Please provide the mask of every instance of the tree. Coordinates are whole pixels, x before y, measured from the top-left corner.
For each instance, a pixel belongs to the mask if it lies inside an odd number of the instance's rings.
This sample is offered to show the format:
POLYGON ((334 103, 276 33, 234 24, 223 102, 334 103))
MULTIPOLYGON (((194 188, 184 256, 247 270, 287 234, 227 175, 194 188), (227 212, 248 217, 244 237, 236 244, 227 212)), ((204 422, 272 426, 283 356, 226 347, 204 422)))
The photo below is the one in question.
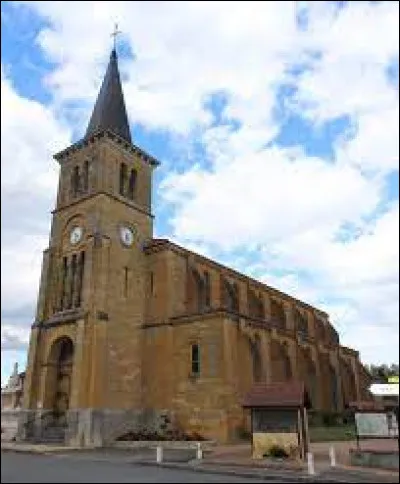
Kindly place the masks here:
POLYGON ((393 363, 390 365, 385 364, 377 365, 366 365, 366 368, 371 375, 374 382, 377 383, 386 383, 390 376, 399 376, 399 365, 393 363))

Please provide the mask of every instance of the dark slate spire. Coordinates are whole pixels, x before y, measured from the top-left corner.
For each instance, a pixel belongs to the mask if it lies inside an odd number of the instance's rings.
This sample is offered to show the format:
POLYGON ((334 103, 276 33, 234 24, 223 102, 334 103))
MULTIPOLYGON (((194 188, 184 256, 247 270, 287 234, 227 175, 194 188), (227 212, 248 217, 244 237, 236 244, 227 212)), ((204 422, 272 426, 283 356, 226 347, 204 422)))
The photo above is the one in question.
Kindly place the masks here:
POLYGON ((106 130, 110 130, 132 144, 130 131, 121 84, 117 61, 117 57, 115 49, 113 48, 107 70, 99 93, 96 102, 86 133, 86 137, 99 131, 106 130))

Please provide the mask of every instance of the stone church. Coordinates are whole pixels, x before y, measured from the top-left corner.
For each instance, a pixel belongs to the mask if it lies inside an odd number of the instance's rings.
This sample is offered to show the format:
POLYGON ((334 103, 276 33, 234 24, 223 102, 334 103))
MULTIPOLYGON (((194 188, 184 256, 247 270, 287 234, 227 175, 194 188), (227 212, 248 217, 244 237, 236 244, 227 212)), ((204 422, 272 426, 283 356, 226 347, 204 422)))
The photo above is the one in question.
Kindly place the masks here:
POLYGON ((240 401, 254 382, 304 381, 314 410, 341 411, 348 403, 365 397, 368 378, 356 351, 340 345, 339 338, 326 313, 306 303, 167 240, 153 238, 152 175, 159 161, 133 143, 114 49, 85 134, 83 139, 53 156, 60 166, 58 193, 52 220, 48 248, 44 251, 36 317, 31 330, 19 432, 22 439, 40 435, 52 421, 62 423, 67 443, 85 445, 103 445, 129 429, 143 425, 156 428, 166 422, 182 429, 224 442, 232 440, 248 423, 240 401))

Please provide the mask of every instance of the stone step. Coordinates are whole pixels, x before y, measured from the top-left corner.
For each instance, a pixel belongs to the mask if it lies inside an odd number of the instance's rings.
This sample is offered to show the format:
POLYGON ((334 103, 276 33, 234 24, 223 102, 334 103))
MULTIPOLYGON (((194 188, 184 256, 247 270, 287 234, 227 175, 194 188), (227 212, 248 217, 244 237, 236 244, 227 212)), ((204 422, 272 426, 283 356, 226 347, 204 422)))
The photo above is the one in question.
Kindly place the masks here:
POLYGON ((45 429, 44 430, 40 439, 43 442, 64 442, 65 438, 65 428, 56 426, 50 426, 45 429))

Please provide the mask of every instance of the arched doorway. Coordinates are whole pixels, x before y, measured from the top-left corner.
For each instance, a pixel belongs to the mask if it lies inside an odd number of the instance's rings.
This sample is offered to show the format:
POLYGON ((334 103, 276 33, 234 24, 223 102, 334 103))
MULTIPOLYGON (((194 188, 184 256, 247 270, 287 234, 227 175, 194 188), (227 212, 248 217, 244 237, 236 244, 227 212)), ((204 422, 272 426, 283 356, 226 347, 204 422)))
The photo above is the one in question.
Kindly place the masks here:
POLYGON ((73 364, 74 348, 72 340, 68 337, 61 337, 54 342, 50 351, 48 364, 52 370, 52 374, 48 381, 48 403, 58 423, 63 424, 66 420, 66 414, 69 408, 71 388, 71 381, 73 364))

